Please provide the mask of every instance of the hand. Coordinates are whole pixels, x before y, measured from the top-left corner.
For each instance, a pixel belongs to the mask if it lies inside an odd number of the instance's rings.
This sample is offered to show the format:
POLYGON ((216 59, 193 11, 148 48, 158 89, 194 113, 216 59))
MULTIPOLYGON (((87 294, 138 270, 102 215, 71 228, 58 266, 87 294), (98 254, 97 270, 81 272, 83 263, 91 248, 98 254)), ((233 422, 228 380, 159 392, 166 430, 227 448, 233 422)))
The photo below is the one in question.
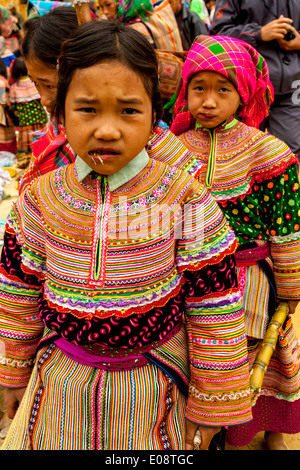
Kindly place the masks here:
POLYGON ((5 405, 7 414, 10 419, 14 419, 13 418, 17 410, 25 392, 26 388, 27 387, 23 387, 23 388, 12 389, 6 388, 5 391, 5 405))
POLYGON ((281 17, 268 23, 261 28, 261 37, 262 41, 267 42, 274 40, 279 40, 283 39, 289 29, 291 29, 291 25, 293 21, 292 19, 281 16, 281 17))
POLYGON ((300 35, 296 29, 292 26, 289 29, 295 34, 295 38, 290 41, 286 41, 283 39, 277 39, 277 41, 281 49, 288 51, 291 51, 300 50, 300 35))
POLYGON ((288 300, 289 312, 289 314, 294 314, 296 309, 299 302, 299 300, 288 300))
POLYGON ((298 304, 300 301, 300 300, 290 300, 277 298, 277 305, 281 302, 287 302, 288 304, 289 310, 289 314, 294 314, 298 304))
POLYGON ((201 443, 200 450, 208 450, 211 441, 215 434, 217 434, 222 429, 219 427, 201 426, 186 419, 186 430, 185 445, 185 449, 190 451, 194 450, 194 439, 197 428, 199 428, 201 433, 202 442, 201 443))

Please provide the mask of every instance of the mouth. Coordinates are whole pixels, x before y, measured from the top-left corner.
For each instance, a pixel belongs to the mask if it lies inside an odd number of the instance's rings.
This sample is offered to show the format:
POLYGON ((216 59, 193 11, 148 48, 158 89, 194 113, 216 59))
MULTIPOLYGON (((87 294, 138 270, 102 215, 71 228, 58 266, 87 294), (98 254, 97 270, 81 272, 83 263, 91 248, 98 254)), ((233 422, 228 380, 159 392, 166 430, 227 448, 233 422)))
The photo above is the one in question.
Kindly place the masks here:
POLYGON ((216 117, 215 115, 211 114, 202 113, 200 114, 201 118, 208 120, 215 119, 216 117))
POLYGON ((120 153, 115 150, 110 148, 100 148, 102 149, 93 150, 88 152, 89 156, 91 157, 95 164, 99 163, 104 164, 104 160, 116 157, 120 153))

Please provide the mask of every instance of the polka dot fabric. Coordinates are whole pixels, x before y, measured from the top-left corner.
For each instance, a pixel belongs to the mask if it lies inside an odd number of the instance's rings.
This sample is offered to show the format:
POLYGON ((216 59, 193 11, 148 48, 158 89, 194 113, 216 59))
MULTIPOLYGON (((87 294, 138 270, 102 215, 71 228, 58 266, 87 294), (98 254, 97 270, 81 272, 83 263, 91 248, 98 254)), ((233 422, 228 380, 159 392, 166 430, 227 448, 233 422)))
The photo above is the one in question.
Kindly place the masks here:
POLYGON ((20 103, 16 103, 13 107, 14 110, 19 119, 19 126, 28 126, 36 124, 39 124, 43 126, 47 123, 47 116, 43 108, 39 99, 28 102, 20 103))
POLYGON ((268 240, 270 236, 285 236, 299 231, 300 225, 300 209, 296 198, 299 187, 296 164, 285 169, 284 175, 280 175, 273 179, 253 184, 251 193, 244 198, 233 201, 227 201, 221 204, 222 209, 238 237, 240 243, 242 244, 254 238, 261 240, 268 240))

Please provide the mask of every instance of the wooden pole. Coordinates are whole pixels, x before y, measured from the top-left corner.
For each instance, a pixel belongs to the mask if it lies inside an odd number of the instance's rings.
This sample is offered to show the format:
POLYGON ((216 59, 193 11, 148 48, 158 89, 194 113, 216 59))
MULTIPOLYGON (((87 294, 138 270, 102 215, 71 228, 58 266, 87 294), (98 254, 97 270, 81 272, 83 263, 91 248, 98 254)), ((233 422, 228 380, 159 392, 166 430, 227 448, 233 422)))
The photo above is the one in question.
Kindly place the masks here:
POLYGON ((89 0, 74 0, 73 3, 74 4, 79 24, 82 24, 87 22, 92 21, 92 17, 90 7, 89 0))
POLYGON ((256 402, 259 392, 260 394, 264 376, 277 343, 280 329, 283 325, 289 311, 288 303, 284 302, 280 302, 268 326, 267 330, 256 358, 253 364, 250 374, 250 388, 252 396, 252 406, 256 402))

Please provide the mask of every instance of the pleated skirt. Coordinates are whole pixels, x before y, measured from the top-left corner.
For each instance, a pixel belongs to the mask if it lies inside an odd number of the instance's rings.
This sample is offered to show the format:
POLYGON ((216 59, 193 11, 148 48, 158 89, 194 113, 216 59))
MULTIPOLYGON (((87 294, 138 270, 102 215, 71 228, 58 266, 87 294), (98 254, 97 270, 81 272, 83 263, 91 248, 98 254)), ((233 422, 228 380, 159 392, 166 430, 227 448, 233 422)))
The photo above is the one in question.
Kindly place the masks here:
POLYGON ((186 399, 171 378, 155 365, 150 362, 143 367, 122 371, 108 371, 81 364, 68 357, 54 344, 44 346, 38 353, 31 378, 20 406, 12 422, 1 450, 166 450, 170 449, 177 450, 184 449, 185 417, 186 399))

